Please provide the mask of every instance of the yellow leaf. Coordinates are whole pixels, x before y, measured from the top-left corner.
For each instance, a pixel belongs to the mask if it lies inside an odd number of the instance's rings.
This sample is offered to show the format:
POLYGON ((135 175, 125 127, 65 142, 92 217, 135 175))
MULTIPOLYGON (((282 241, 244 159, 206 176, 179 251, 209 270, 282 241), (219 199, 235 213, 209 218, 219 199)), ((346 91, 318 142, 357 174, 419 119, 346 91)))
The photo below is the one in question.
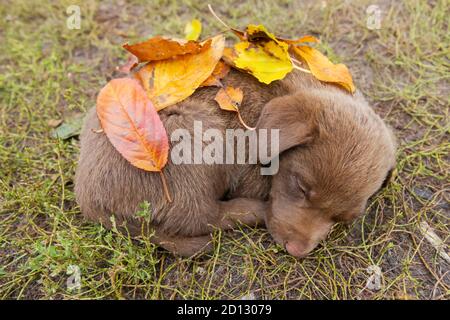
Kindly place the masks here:
POLYGON ((224 48, 222 59, 225 63, 233 67, 236 67, 234 61, 236 60, 237 56, 236 52, 235 52, 234 48, 233 48, 228 47, 224 48))
POLYGON ((253 44, 247 41, 244 41, 236 44, 234 48, 237 56, 233 62, 236 67, 247 71, 257 78, 260 82, 268 84, 275 80, 283 79, 293 68, 291 60, 288 51, 288 44, 282 43, 272 40, 268 40, 259 44, 253 44))
POLYGON ((188 40, 196 40, 198 39, 200 35, 202 30, 202 26, 201 22, 197 19, 193 19, 192 21, 186 24, 184 32, 185 32, 185 38, 188 40))
MULTIPOLYGON (((159 61, 152 61, 138 71, 134 76, 140 80, 150 99, 153 103, 158 111, 166 107, 181 101, 188 97, 211 75, 222 55, 225 43, 224 35, 219 35, 207 41, 211 43, 207 48, 196 54, 187 54, 174 59, 170 59, 159 61)), ((201 43, 205 47, 207 43, 201 43)))
POLYGON ((270 40, 274 40, 278 43, 283 42, 287 44, 293 44, 309 42, 318 43, 321 41, 315 37, 311 35, 306 35, 301 37, 297 39, 290 39, 278 37, 271 33, 262 25, 248 25, 245 32, 246 40, 250 42, 258 42, 270 40))
POLYGON ((270 33, 263 25, 253 25, 251 24, 247 26, 245 35, 246 35, 248 41, 253 42, 267 41, 268 40, 278 41, 274 34, 270 33))
POLYGON ((293 46, 294 52, 297 55, 305 61, 306 61, 311 72, 317 79, 321 81, 335 83, 343 87, 349 92, 354 93, 355 89, 356 89, 353 82, 352 77, 347 67, 343 64, 334 64, 324 55, 319 51, 313 48, 306 46, 293 46))

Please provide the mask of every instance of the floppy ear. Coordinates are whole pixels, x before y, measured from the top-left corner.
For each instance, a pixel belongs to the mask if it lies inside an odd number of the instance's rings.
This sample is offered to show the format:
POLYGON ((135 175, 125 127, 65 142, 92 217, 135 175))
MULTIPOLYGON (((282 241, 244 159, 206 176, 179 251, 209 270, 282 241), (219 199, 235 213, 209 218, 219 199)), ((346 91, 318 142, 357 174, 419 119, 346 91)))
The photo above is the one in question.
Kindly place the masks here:
POLYGON ((279 153, 295 146, 305 144, 313 140, 315 129, 314 118, 314 114, 319 108, 314 109, 314 100, 318 99, 307 94, 297 93, 298 94, 284 96, 272 99, 264 107, 256 126, 257 130, 262 129, 267 129, 267 135, 268 139, 266 155, 269 157, 265 159, 260 159, 263 164, 269 162, 271 159, 279 154, 271 154, 271 138, 270 129, 279 129, 279 153))

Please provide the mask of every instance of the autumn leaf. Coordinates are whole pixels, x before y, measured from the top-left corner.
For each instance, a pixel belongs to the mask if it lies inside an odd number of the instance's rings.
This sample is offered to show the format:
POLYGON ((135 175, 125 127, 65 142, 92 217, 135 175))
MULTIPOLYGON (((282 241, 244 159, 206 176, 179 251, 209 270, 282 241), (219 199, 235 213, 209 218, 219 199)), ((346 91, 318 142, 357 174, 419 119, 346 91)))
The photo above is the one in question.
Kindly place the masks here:
POLYGON ((334 64, 324 55, 319 51, 313 48, 306 46, 293 46, 293 50, 295 54, 306 62, 311 72, 318 80, 326 82, 335 83, 343 87, 349 92, 354 93, 355 89, 356 89, 353 82, 352 77, 347 67, 343 64, 334 64))
POLYGON ((315 37, 311 35, 307 35, 297 39, 289 39, 278 37, 277 36, 277 40, 284 42, 288 44, 292 44, 307 43, 307 42, 312 43, 318 43, 321 41, 315 37))
POLYGON ((50 126, 54 126, 54 128, 51 132, 51 138, 58 138, 64 140, 74 137, 78 136, 81 132, 82 127, 84 119, 84 114, 76 114, 76 115, 67 119, 63 121, 59 119, 53 123, 49 123, 50 126))
POLYGON ((234 46, 235 53, 237 57, 233 62, 236 67, 247 71, 257 78, 261 83, 269 84, 273 81, 283 79, 293 68, 291 60, 288 51, 288 45, 283 43, 280 45, 273 41, 269 41, 262 44, 253 44, 247 41, 243 41, 234 46))
POLYGON ((148 171, 160 171, 165 165, 167 161, 168 151, 168 140, 166 132, 162 123, 155 109, 138 82, 132 79, 124 78, 111 80, 100 92, 97 99, 97 113, 102 127, 105 133, 113 145, 130 163, 139 168, 148 171))
MULTIPOLYGON (((207 41, 210 42, 207 49, 195 54, 188 54, 172 59, 150 62, 134 75, 141 82, 149 97, 158 111, 183 100, 190 96, 213 72, 222 55, 225 43, 224 35, 218 35, 207 41)), ((203 46, 208 45, 203 42, 203 46)))
POLYGON ((257 78, 260 82, 268 84, 275 80, 283 79, 293 68, 292 62, 288 53, 289 44, 280 41, 262 25, 249 25, 241 38, 243 40, 235 45, 233 49, 226 49, 224 52, 224 61, 228 64, 236 68, 247 71, 257 78))
POLYGON ((140 62, 163 60, 188 54, 194 54, 204 50, 203 45, 195 41, 189 41, 169 39, 158 36, 149 39, 143 42, 131 45, 125 43, 123 47, 138 58, 140 62))
POLYGON ((236 68, 234 61, 236 60, 237 56, 237 55, 234 49, 229 47, 225 47, 227 48, 224 48, 222 59, 226 64, 236 68))
POLYGON ((184 32, 185 32, 185 39, 188 40, 194 40, 194 41, 198 39, 200 35, 202 30, 202 26, 201 22, 197 19, 193 19, 193 20, 186 24, 184 32))
POLYGON ((236 112, 238 116, 239 120, 244 127, 250 130, 254 130, 255 129, 246 125, 241 116, 239 108, 242 102, 243 98, 243 91, 239 88, 235 88, 231 86, 229 86, 220 89, 217 93, 214 99, 219 105, 222 110, 236 112))
POLYGON ((221 79, 223 79, 228 73, 230 69, 230 67, 222 61, 219 61, 216 65, 216 66, 211 75, 200 85, 201 87, 208 86, 222 86, 221 79))
POLYGON ((274 34, 270 33, 263 25, 255 25, 251 24, 247 26, 245 33, 245 37, 247 41, 252 42, 262 42, 271 40, 276 41, 277 41, 277 39, 274 34))
POLYGON ((214 99, 214 100, 218 102, 220 108, 224 110, 237 112, 240 109, 238 109, 242 102, 243 97, 243 93, 241 89, 239 88, 235 88, 231 86, 227 86, 226 88, 221 88, 217 93, 214 99))

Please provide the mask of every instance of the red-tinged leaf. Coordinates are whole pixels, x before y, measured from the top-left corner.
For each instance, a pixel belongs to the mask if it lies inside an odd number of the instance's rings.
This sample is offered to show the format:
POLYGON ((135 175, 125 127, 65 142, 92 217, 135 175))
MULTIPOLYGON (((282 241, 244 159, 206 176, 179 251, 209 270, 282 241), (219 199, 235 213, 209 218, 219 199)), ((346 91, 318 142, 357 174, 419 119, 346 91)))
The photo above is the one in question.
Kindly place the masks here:
POLYGON ((156 110, 143 89, 136 80, 127 78, 111 80, 100 92, 97 99, 97 114, 104 132, 112 144, 123 157, 136 167, 148 171, 161 171, 167 162, 169 147, 167 134, 156 110))

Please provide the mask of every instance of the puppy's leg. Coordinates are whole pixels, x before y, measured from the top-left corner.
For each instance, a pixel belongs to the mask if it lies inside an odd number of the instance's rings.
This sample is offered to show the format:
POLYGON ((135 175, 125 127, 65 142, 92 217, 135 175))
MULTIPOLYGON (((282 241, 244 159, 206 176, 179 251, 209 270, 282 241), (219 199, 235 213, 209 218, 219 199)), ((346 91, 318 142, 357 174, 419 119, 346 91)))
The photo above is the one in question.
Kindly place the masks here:
MULTIPOLYGON (((219 218, 212 224, 213 228, 219 228, 225 230, 235 228, 240 223, 250 226, 264 226, 264 219, 267 208, 267 203, 259 200, 244 198, 238 198, 227 201, 219 201, 219 218)), ((173 236, 168 236, 160 232, 156 228, 152 241, 170 252, 183 256, 188 257, 201 252, 207 252, 212 251, 213 247, 211 235, 206 235, 193 237, 173 236)))
POLYGON ((232 229, 239 223, 241 223, 250 226, 263 226, 265 223, 265 217, 267 209, 267 203, 263 201, 254 199, 244 198, 238 198, 227 201, 220 201, 219 206, 220 218, 213 225, 222 229, 232 229))
MULTIPOLYGON (((217 220, 212 223, 212 232, 216 227, 225 230, 234 228, 240 223, 250 226, 260 226, 264 225, 264 219, 267 208, 267 203, 259 200, 244 198, 239 198, 226 201, 218 201, 219 212, 219 216, 217 220)), ((175 236, 168 236, 156 229, 152 241, 170 252, 183 256, 188 257, 201 252, 207 252, 212 251, 213 247, 211 234, 193 237, 175 236)))

